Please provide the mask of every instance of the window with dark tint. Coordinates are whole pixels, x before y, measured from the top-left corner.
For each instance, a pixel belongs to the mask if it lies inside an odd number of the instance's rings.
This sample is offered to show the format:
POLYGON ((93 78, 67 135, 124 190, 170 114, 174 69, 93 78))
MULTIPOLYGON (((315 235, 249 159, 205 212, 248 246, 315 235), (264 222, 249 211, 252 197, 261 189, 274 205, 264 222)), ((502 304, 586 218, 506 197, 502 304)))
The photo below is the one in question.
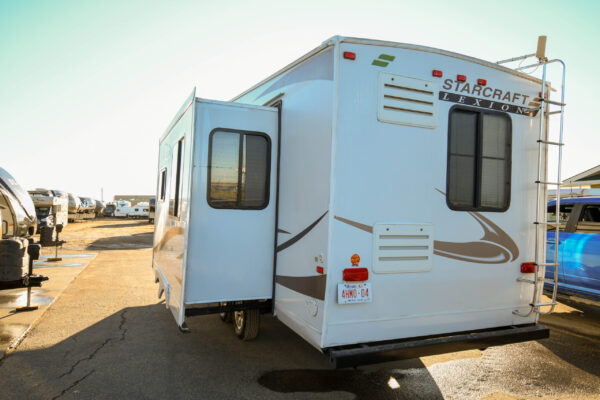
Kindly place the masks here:
POLYGON ((208 189, 207 198, 210 205, 215 208, 254 209, 261 209, 267 206, 269 198, 270 142, 267 136, 261 133, 227 130, 223 129, 212 131, 210 138, 208 189))
POLYGON ((180 217, 180 211, 181 189, 182 184, 181 179, 182 172, 183 144, 184 139, 182 137, 173 148, 173 154, 171 172, 175 176, 171 176, 169 198, 169 215, 176 217, 180 217))
POLYGON ((165 200, 166 190, 166 177, 167 169, 163 168, 160 173, 159 178, 159 200, 163 201, 165 200))
POLYGON ((468 109, 455 108, 450 111, 449 129, 447 191, 447 200, 450 208, 456 210, 504 211, 508 208, 510 199, 511 143, 511 120, 506 114, 468 109))
POLYGON ((575 232, 580 233, 591 233, 596 234, 600 233, 600 205, 596 204, 588 204, 583 209, 575 231, 575 232))

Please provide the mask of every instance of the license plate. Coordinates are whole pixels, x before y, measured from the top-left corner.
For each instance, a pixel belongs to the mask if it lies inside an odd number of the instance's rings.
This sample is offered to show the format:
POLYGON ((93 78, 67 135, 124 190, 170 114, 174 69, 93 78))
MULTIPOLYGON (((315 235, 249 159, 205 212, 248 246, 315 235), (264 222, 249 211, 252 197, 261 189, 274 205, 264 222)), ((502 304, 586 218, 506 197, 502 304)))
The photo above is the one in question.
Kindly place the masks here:
POLYGON ((372 301, 372 292, 370 283, 338 283, 338 304, 344 304, 363 303, 372 301))

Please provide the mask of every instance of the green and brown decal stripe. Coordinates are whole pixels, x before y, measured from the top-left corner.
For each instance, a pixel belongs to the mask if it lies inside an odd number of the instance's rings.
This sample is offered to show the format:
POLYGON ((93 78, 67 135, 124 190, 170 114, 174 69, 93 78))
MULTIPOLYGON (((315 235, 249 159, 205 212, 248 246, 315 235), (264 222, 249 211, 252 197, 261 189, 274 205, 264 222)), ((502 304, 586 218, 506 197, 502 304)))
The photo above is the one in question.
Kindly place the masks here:
POLYGON ((386 54, 380 54, 378 58, 373 60, 372 65, 373 65, 381 67, 386 67, 389 63, 394 61, 395 60, 395 56, 390 55, 386 54))

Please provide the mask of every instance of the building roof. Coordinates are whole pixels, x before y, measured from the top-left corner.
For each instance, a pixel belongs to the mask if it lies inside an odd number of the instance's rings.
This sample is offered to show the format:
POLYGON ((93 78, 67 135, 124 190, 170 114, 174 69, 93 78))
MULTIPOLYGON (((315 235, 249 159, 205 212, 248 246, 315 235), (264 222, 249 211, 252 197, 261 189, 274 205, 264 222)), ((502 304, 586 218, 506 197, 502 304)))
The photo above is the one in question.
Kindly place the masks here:
POLYGON ((600 165, 599 165, 566 179, 562 181, 563 186, 574 186, 591 185, 595 185, 600 184, 600 165))

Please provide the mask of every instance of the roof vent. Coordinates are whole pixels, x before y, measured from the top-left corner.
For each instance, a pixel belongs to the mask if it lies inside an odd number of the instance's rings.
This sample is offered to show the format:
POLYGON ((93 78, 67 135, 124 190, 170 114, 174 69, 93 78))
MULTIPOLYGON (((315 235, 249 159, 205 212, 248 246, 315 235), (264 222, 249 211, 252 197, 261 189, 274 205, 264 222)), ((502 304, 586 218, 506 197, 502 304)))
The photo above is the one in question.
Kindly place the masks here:
POLYGON ((428 128, 433 128, 437 127, 438 89, 436 82, 397 75, 386 73, 380 73, 379 78, 378 103, 378 120, 383 122, 428 128))

